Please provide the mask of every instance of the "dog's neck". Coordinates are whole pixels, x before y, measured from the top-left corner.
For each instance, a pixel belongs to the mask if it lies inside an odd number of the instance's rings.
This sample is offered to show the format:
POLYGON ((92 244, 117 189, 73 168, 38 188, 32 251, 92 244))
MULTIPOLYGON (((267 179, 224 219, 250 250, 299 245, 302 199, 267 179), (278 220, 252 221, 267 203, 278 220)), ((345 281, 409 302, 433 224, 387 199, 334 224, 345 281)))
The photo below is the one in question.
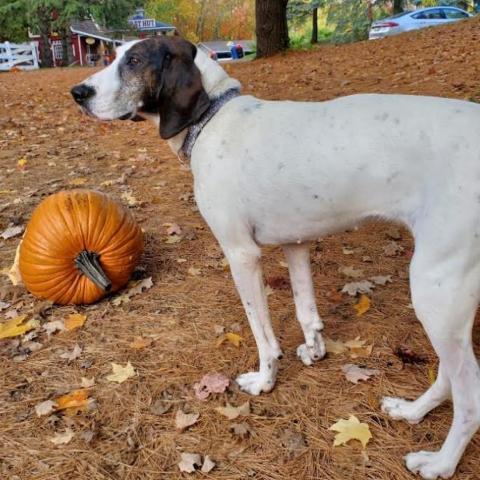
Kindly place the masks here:
MULTIPOLYGON (((229 76, 220 65, 201 50, 198 50, 195 58, 195 63, 201 74, 203 87, 211 99, 215 99, 228 90, 235 88, 240 90, 241 86, 239 81, 229 76)), ((167 140, 167 142, 173 152, 178 155, 184 143, 188 129, 186 129, 173 137, 167 140)), ((159 128, 160 119, 158 114, 150 114, 142 113, 143 117, 153 122, 159 128)))

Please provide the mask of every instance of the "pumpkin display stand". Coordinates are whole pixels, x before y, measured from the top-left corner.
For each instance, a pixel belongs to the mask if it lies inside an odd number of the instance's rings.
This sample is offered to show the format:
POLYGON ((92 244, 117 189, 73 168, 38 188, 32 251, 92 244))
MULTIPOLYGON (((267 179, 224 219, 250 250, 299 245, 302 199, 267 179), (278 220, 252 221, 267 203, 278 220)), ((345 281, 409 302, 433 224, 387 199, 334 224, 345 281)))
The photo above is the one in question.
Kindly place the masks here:
POLYGON ((34 211, 26 229, 19 253, 19 268, 22 279, 27 289, 35 296, 60 304, 90 304, 100 299, 109 292, 114 292, 125 285, 138 262, 143 249, 143 233, 130 213, 107 195, 91 190, 77 189, 69 191, 62 191, 48 197, 41 202, 34 211))

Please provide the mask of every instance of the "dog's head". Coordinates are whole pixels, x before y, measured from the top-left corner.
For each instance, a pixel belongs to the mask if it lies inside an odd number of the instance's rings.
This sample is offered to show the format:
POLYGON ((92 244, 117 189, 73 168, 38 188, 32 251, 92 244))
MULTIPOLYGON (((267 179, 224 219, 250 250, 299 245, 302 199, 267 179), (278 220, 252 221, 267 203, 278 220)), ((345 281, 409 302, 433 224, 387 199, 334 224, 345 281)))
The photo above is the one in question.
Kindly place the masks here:
POLYGON ((160 136, 165 139, 170 138, 197 121, 209 106, 210 100, 202 86, 201 75, 194 62, 197 47, 180 37, 157 36, 143 40, 134 41, 118 47, 115 61, 109 66, 72 88, 71 92, 73 97, 85 113, 103 120, 126 119, 133 119, 143 113, 150 114, 158 114, 160 119, 160 136))

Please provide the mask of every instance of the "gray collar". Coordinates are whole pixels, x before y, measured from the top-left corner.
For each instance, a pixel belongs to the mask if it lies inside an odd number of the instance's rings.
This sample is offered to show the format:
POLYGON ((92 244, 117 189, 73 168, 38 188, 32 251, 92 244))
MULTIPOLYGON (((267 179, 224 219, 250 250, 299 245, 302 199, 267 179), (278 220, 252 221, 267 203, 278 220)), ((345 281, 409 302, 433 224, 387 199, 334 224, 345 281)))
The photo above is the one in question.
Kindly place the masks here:
POLYGON ((219 96, 211 100, 209 108, 203 113, 198 122, 190 126, 182 146, 179 152, 180 156, 188 160, 191 156, 192 150, 197 139, 206 125, 223 106, 232 99, 240 95, 240 92, 238 88, 231 88, 219 96))

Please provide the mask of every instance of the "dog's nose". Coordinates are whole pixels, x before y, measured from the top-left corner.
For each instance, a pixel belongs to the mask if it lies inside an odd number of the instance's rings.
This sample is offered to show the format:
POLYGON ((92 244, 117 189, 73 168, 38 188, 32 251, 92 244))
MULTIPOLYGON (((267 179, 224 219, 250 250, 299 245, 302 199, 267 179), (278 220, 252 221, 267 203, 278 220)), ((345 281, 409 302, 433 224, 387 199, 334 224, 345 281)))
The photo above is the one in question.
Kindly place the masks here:
POLYGON ((81 104, 85 102, 88 98, 92 97, 95 93, 95 89, 92 87, 85 84, 80 84, 75 86, 71 89, 71 93, 75 101, 79 104, 81 104))

